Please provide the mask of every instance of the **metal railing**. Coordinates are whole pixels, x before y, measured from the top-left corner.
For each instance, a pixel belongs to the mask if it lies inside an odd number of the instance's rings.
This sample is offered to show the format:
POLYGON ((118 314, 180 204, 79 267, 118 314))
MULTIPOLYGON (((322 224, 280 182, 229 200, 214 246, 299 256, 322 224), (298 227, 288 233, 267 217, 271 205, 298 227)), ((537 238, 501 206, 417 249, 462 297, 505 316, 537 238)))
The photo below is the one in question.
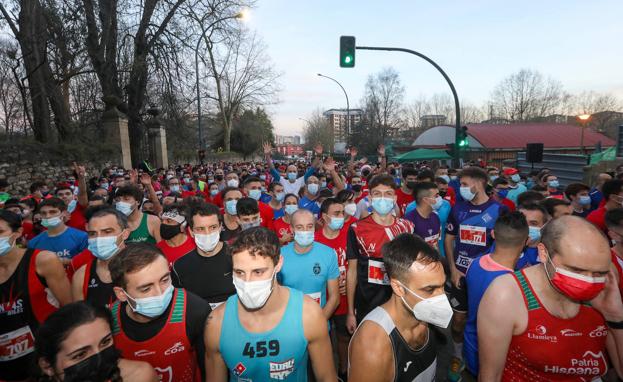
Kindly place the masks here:
POLYGON ((540 163, 531 163, 526 161, 526 151, 517 152, 517 167, 521 172, 525 174, 529 173, 532 169, 539 170, 546 168, 550 169, 552 173, 558 177, 561 186, 565 187, 572 183, 583 182, 584 178, 584 167, 588 165, 589 161, 589 156, 583 155, 565 154, 543 153, 543 161, 540 163))

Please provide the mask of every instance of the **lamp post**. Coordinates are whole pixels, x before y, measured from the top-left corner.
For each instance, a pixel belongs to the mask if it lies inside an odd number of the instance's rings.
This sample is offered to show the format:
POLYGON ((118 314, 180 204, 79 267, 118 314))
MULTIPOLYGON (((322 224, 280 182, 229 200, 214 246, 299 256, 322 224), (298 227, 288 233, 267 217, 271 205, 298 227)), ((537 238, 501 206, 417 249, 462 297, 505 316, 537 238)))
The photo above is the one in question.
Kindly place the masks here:
POLYGON ((202 33, 200 37, 197 42, 195 52, 195 61, 197 102, 197 120, 198 140, 199 150, 203 149, 203 142, 201 120, 201 97, 199 83, 198 52, 201 42, 205 37, 206 32, 209 30, 215 25, 229 19, 243 19, 247 17, 247 13, 244 9, 243 11, 231 16, 221 18, 211 23, 202 29, 202 33))
POLYGON ((337 84, 341 88, 344 93, 346 99, 347 109, 347 121, 345 139, 346 137, 346 140, 350 133, 350 114, 349 101, 347 93, 344 88, 338 81, 333 78, 324 75, 320 73, 316 73, 319 77, 323 77, 331 80, 337 84))
POLYGON ((587 126, 590 121, 592 115, 588 114, 577 115, 577 120, 581 123, 581 127, 580 147, 582 154, 586 154, 584 146, 584 133, 587 126))

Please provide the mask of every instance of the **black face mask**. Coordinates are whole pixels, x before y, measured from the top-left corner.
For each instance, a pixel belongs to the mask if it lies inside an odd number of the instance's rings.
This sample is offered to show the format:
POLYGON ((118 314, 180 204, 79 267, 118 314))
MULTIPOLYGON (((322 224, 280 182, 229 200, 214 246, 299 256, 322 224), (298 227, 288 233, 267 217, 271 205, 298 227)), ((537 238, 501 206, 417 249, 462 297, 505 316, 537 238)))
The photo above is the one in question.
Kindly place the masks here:
POLYGON ((439 194, 442 198, 446 196, 447 192, 446 190, 439 190, 439 194))
POLYGON ((363 172, 362 170, 362 175, 365 177, 369 177, 367 176, 371 173, 370 172, 369 170, 364 170, 363 172))
POLYGON ((362 185, 358 184, 356 185, 354 185, 351 187, 353 191, 359 193, 357 192, 361 192, 362 188, 362 185))
POLYGON ((411 181, 406 183, 408 188, 412 190, 414 189, 417 183, 418 182, 411 181))
POLYGON ((160 234, 161 238, 165 240, 169 240, 181 233, 181 224, 173 225, 161 224, 160 227, 160 234))
POLYGON ((64 369, 64 382, 104 382, 111 378, 112 375, 117 368, 117 364, 120 357, 120 352, 113 346, 111 346, 91 356, 74 365, 64 369))
POLYGON ((221 181, 222 181, 224 177, 222 176, 224 175, 216 175, 215 178, 215 180, 220 182, 221 181))

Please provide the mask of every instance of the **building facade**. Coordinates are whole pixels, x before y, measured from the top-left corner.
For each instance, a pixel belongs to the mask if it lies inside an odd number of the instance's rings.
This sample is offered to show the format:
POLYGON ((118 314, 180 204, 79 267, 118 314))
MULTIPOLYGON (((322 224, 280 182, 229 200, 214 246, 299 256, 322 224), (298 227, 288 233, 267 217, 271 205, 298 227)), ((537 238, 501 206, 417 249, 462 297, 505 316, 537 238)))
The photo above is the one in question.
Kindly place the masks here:
POLYGON ((275 144, 278 145, 292 144, 293 145, 300 145, 301 143, 301 137, 297 135, 293 136, 275 135, 275 144))
POLYGON ((277 144, 276 147, 276 151, 280 154, 287 157, 294 156, 303 156, 304 154, 304 150, 302 145, 300 144, 284 143, 286 144, 277 144))
POLYGON ((322 113, 328 120, 333 131, 334 141, 336 144, 340 143, 344 143, 348 141, 348 137, 350 133, 348 130, 348 116, 350 116, 350 129, 362 120, 363 113, 363 109, 350 109, 347 114, 347 109, 330 109, 322 113))

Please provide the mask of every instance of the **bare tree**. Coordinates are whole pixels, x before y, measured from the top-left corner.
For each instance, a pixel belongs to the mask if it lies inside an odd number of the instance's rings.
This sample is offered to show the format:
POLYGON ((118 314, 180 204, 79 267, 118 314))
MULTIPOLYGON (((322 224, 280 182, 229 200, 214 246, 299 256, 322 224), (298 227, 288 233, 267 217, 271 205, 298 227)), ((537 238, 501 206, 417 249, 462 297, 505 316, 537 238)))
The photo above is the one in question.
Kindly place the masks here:
POLYGON ((421 118, 425 115, 431 114, 430 110, 431 108, 429 100, 425 95, 421 95, 415 99, 405 107, 403 119, 406 125, 410 129, 415 129, 421 126, 421 118))
POLYGON ((365 93, 363 103, 365 105, 366 113, 372 118, 370 122, 379 128, 382 141, 399 129, 402 124, 403 101, 405 92, 405 88, 401 83, 398 72, 395 69, 388 67, 377 73, 369 76, 365 86, 365 93))
POLYGON ((551 78, 544 78, 542 74, 537 71, 527 69, 523 69, 518 72, 502 80, 494 89, 491 96, 491 104, 493 104, 495 111, 497 117, 504 118, 512 122, 520 122, 532 120, 539 117, 543 117, 554 114, 560 113, 563 103, 567 97, 560 82, 551 78))
POLYGON ((257 106, 271 104, 277 102, 277 95, 280 89, 278 80, 281 75, 275 71, 266 53, 266 46, 257 35, 243 28, 225 33, 218 33, 207 36, 207 61, 216 91, 207 96, 217 102, 219 116, 221 120, 223 132, 224 151, 231 151, 231 135, 233 120, 243 109, 250 109, 257 106), (219 44, 215 43, 219 38, 223 41, 219 44))
POLYGON ((305 142, 305 148, 308 150, 312 150, 315 145, 319 143, 324 147, 332 150, 334 146, 334 133, 331 125, 328 119, 324 116, 320 110, 316 110, 309 119, 309 121, 305 126, 303 135, 305 142))

